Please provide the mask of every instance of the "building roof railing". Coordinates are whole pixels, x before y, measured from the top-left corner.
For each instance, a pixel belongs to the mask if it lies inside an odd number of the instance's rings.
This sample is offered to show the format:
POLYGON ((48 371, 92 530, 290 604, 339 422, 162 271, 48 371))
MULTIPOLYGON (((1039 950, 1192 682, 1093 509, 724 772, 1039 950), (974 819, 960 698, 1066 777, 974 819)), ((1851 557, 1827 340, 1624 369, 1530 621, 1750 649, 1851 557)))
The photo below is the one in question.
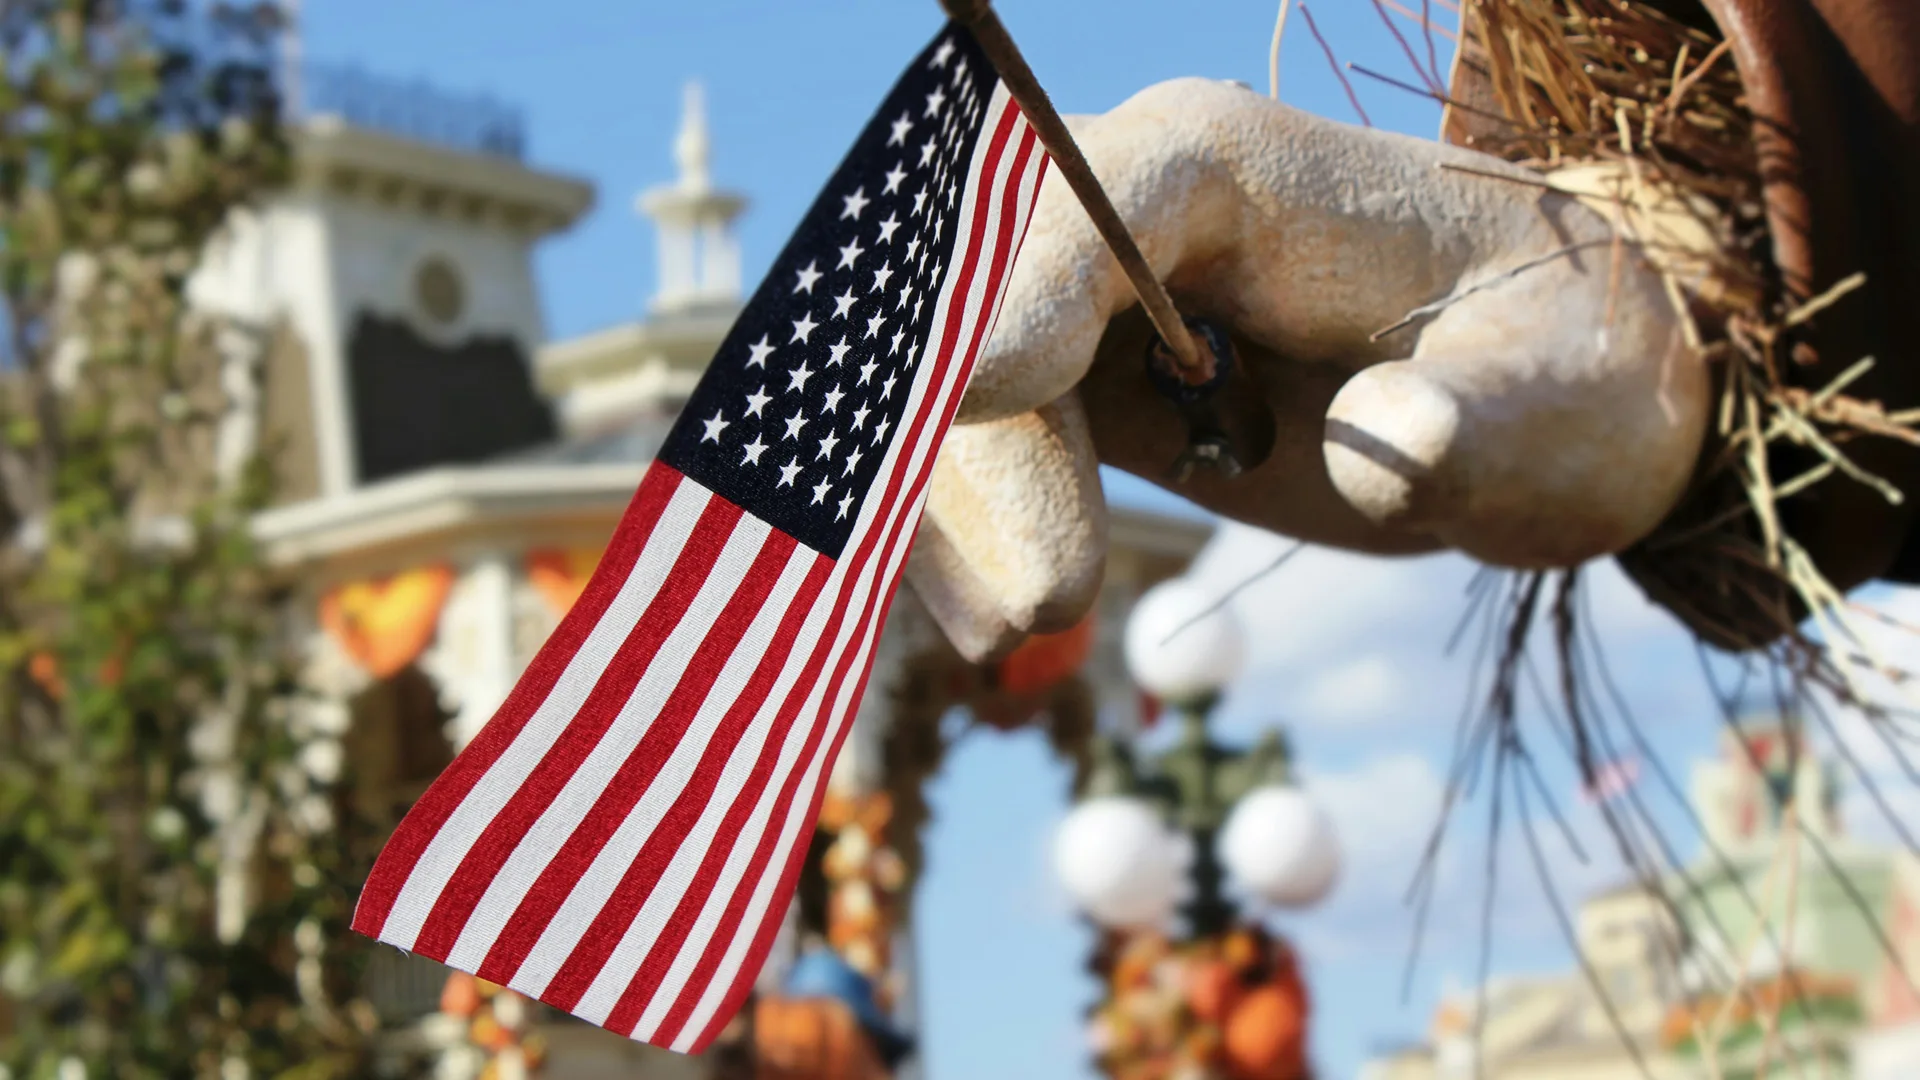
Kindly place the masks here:
POLYGON ((354 65, 304 63, 301 67, 300 119, 331 115, 354 125, 452 148, 522 162, 526 148, 525 121, 519 110, 485 95, 454 95, 419 82, 374 75, 354 65))

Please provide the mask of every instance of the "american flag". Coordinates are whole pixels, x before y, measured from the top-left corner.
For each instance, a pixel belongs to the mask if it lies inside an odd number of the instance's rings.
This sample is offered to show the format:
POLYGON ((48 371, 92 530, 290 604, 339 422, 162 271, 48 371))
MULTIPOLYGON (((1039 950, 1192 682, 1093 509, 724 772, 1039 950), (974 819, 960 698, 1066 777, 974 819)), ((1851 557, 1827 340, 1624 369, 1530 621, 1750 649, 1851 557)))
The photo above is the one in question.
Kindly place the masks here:
POLYGON ((868 678, 874 647, 918 523, 934 459, 994 320, 1046 166, 1046 155, 976 41, 950 23, 911 65, 826 186, 723 343, 640 487, 589 584, 498 711, 399 824, 366 883, 354 917, 355 930, 510 988, 638 1040, 682 1051, 702 1050, 740 1008, 789 904, 830 771, 868 678))

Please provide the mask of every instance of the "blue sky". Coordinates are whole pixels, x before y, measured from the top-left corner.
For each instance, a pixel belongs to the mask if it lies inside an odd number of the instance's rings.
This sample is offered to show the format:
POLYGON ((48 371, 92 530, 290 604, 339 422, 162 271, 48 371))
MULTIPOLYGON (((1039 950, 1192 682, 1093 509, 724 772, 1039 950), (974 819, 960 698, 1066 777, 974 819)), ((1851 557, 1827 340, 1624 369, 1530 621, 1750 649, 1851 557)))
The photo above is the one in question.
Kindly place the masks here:
MULTIPOLYGON (((461 92, 485 92, 524 109, 534 163, 593 181, 600 201, 582 225, 544 246, 537 263, 551 334, 566 337, 638 317, 653 286, 652 237, 631 208, 636 191, 672 177, 669 149, 685 79, 705 81, 717 181, 752 198, 742 230, 747 280, 756 280, 902 65, 940 26, 934 0, 705 0, 677 3, 642 0, 306 0, 308 55, 461 92)), ((1322 911, 1284 921, 1306 953, 1315 994, 1314 1049, 1326 1080, 1350 1079, 1375 1045, 1418 1036, 1446 979, 1471 977, 1478 943, 1478 880, 1486 806, 1476 802, 1455 834, 1425 954, 1403 1006, 1399 983, 1413 921, 1399 899, 1437 805, 1457 714, 1470 695, 1468 657, 1443 654, 1474 568, 1456 557, 1381 562, 1313 550, 1236 603, 1254 638, 1253 663, 1223 708, 1222 733, 1238 741, 1277 721, 1288 724, 1310 783, 1333 808, 1349 854, 1346 880, 1322 911)), ((1097 990, 1081 970, 1088 941, 1053 885, 1044 857, 1050 830, 1064 812, 1065 775, 1035 735, 969 737, 935 783, 929 869, 919 902, 926 1054, 932 1080, 1054 1080, 1088 1075, 1079 1017, 1097 990)), ((1266 0, 1222 0, 1186 6, 1140 0, 1004 0, 1002 15, 1061 108, 1100 112, 1158 80, 1188 74, 1241 80, 1264 90, 1274 5, 1266 0)), ((1713 728, 1691 645, 1608 569, 1593 583, 1596 614, 1626 692, 1654 741, 1679 765, 1712 749, 1713 728)), ((1557 969, 1567 958, 1523 854, 1511 839, 1502 844, 1497 971, 1557 969)), ((1409 65, 1367 0, 1329 0, 1314 15, 1338 57, 1403 77, 1409 65)), ((1357 119, 1319 46, 1296 13, 1282 58, 1282 99, 1334 119, 1357 119)), ((1223 588, 1270 558, 1280 541, 1251 530, 1227 529, 1195 572, 1223 588)), ((1375 125, 1429 136, 1439 115, 1429 101, 1354 76, 1355 88, 1375 125)), ((1546 845, 1561 888, 1572 896, 1624 876, 1602 846, 1584 864, 1562 843, 1546 845)), ((1570 793, 1573 780, 1538 729, 1548 786, 1570 793)), ((1670 826, 1679 829, 1678 810, 1655 795, 1670 826)), ((1577 830, 1594 825, 1574 807, 1577 830)))

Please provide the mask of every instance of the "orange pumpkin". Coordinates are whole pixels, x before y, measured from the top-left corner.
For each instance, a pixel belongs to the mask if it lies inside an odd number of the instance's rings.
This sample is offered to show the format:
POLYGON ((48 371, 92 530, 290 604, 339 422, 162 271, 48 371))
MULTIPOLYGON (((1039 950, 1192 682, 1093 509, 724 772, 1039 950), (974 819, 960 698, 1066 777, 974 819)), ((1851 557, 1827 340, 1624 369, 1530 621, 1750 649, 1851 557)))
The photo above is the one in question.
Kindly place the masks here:
POLYGON ((1095 631, 1094 615, 1091 611, 1074 626, 1063 632, 1030 636, 998 665, 995 682, 1004 693, 1018 697, 1043 693, 1074 674, 1091 654, 1095 631))
POLYGON ((545 1066, 547 1054, 547 1044, 540 1035, 535 1034, 528 1037, 521 1046, 524 1065, 529 1073, 537 1073, 545 1066))
POLYGON ((1223 1049, 1226 1066, 1234 1080, 1294 1080, 1305 1073, 1306 1004, 1303 987, 1296 983, 1270 983, 1250 990, 1232 1010, 1225 1025, 1223 1049))
POLYGON ((1153 983, 1154 971, 1161 958, 1162 950, 1151 947, 1150 942, 1133 942, 1115 963, 1110 980, 1117 994, 1149 986, 1153 983))
POLYGON ((858 808, 856 801, 839 791, 829 790, 823 800, 817 822, 817 828, 829 832, 838 832, 854 821, 858 808))
POLYGON ((28 674, 43 690, 56 699, 60 698, 64 692, 64 685, 60 675, 58 662, 52 652, 38 651, 31 656, 28 666, 28 674))
POLYGON ((1195 1016, 1204 1023, 1215 1024, 1223 1022, 1241 997, 1242 987, 1237 973, 1230 964, 1222 960, 1208 960, 1196 963, 1189 968, 1186 988, 1189 1008, 1195 1016))
POLYGON ((470 1042, 490 1052, 497 1052, 512 1044, 514 1035, 489 1013, 482 1013, 473 1020, 469 1030, 470 1042))
POLYGON ((465 1018, 473 1016, 480 1006, 481 1000, 475 977, 463 972, 455 972, 449 978, 444 988, 439 1007, 443 1013, 465 1018))
POLYGON ((867 795, 860 800, 856 821, 874 842, 878 843, 885 833, 892 816, 893 808, 891 796, 886 791, 878 791, 867 795))
POLYGON ((753 1032, 756 1055, 756 1080, 885 1080, 887 1075, 869 1038, 845 1003, 826 998, 797 998, 763 997, 754 1006, 753 1032))

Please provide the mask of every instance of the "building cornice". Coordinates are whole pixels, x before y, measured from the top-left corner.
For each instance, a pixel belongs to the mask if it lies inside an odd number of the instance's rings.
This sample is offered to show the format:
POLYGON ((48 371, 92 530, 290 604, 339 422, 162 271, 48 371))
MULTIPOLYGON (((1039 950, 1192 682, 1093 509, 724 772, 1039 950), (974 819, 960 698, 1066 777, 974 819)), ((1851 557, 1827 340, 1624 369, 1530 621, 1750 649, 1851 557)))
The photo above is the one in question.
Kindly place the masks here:
MULTIPOLYGON (((341 496, 325 497, 263 512, 255 518, 255 533, 271 565, 286 569, 363 555, 385 547, 410 547, 460 534, 484 534, 545 523, 604 521, 609 530, 629 503, 646 470, 645 463, 591 464, 488 465, 438 468, 363 487, 341 496)), ((1110 512, 1110 547, 1183 558, 1192 557, 1214 532, 1212 523, 1117 507, 1110 512)))
POLYGON ((291 567, 357 554, 385 546, 416 543, 450 534, 563 518, 604 517, 613 521, 628 504, 646 469, 643 462, 600 465, 498 465, 434 469, 361 488, 344 495, 317 499, 264 512, 255 519, 255 533, 273 566, 291 567))
POLYGON ((349 124, 335 115, 310 118, 295 134, 297 177, 303 187, 446 216, 460 220, 495 220, 537 236, 564 230, 576 222, 594 203, 594 187, 584 180, 534 169, 503 157, 438 146, 349 124))

